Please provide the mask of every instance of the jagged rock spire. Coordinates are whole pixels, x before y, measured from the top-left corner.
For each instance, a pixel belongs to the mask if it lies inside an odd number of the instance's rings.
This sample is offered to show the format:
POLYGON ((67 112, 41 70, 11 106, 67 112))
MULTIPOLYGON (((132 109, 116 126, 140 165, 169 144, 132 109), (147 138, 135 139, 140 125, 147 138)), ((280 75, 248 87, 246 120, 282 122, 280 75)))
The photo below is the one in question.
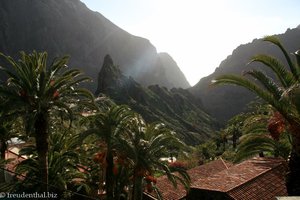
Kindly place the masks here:
POLYGON ((114 65, 113 62, 113 61, 110 55, 108 53, 104 58, 103 67, 106 66, 110 66, 114 65))
POLYGON ((107 54, 104 58, 103 64, 101 69, 98 75, 98 85, 95 95, 97 95, 100 93, 105 93, 110 89, 114 87, 115 87, 122 75, 122 74, 118 66, 115 66, 112 59, 110 55, 107 54))

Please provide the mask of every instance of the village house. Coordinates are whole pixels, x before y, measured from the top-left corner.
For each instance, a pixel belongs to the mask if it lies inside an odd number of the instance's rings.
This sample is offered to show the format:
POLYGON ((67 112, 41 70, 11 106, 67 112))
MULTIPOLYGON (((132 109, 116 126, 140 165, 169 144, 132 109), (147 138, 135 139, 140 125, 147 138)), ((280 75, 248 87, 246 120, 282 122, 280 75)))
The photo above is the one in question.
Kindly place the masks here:
MULTIPOLYGON (((231 163, 221 160, 216 160, 189 170, 188 171, 191 178, 191 188, 187 193, 182 185, 180 185, 175 189, 165 176, 160 177, 157 181, 157 186, 161 191, 164 200, 184 200, 182 199, 191 200, 227 200, 254 200, 258 199, 263 200, 268 200, 275 199, 279 196, 286 196, 287 192, 285 184, 285 175, 286 167, 285 162, 281 159, 273 158, 255 157, 253 158, 234 165, 231 163)), ((150 200, 156 200, 157 198, 155 194, 145 192, 145 199, 150 200)))

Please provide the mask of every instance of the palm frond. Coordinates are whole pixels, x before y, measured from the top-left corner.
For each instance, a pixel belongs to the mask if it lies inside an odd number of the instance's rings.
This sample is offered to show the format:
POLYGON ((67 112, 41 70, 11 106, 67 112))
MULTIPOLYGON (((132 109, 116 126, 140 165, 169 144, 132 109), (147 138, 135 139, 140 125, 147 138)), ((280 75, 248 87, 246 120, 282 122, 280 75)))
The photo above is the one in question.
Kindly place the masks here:
POLYGON ((275 101, 274 100, 272 94, 260 88, 259 86, 252 82, 247 79, 240 76, 234 75, 221 75, 212 81, 212 85, 231 84, 241 86, 253 92, 263 99, 264 100, 272 105, 276 105, 279 103, 275 101))
POLYGON ((67 66, 67 64, 69 60, 69 56, 65 56, 61 58, 57 58, 53 60, 51 65, 50 65, 52 70, 49 70, 48 72, 48 76, 51 78, 49 79, 54 79, 54 78, 61 70, 66 68, 67 66))
POLYGON ((294 54, 296 58, 297 63, 297 67, 299 70, 300 66, 300 50, 297 50, 294 54))
POLYGON ((293 74, 294 78, 298 81, 300 80, 300 72, 299 68, 296 67, 292 61, 289 55, 285 49, 282 45, 278 38, 275 36, 267 36, 262 40, 270 42, 275 45, 278 46, 284 55, 285 58, 288 64, 292 74, 293 74))
POLYGON ((270 94, 272 94, 278 101, 281 97, 283 92, 282 91, 271 78, 266 76, 263 72, 255 70, 252 70, 245 73, 246 75, 250 75, 251 76, 260 82, 270 94))
POLYGON ((293 85, 296 81, 296 80, 293 76, 290 71, 288 71, 282 63, 275 58, 271 56, 262 54, 254 56, 251 60, 250 63, 254 62, 258 62, 262 63, 273 71, 283 87, 286 88, 287 88, 293 85))
POLYGON ((235 156, 235 161, 239 161, 246 158, 256 155, 262 152, 268 152, 272 154, 274 154, 274 149, 276 149, 276 145, 274 140, 273 139, 260 134, 252 134, 252 135, 245 138, 242 141, 239 145, 237 151, 236 158, 235 156))
POLYGON ((88 90, 84 88, 77 88, 72 91, 72 95, 69 96, 77 95, 75 96, 80 97, 83 98, 81 97, 86 97, 88 99, 92 101, 94 100, 94 95, 88 90))

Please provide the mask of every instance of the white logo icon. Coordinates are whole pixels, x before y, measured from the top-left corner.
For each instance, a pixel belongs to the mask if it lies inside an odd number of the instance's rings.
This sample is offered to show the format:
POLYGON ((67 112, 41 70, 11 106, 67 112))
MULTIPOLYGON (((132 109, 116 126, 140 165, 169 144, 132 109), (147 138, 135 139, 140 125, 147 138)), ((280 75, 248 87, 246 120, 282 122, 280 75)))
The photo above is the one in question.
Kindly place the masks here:
POLYGON ((4 198, 6 195, 6 193, 4 192, 0 192, 0 198, 4 198))

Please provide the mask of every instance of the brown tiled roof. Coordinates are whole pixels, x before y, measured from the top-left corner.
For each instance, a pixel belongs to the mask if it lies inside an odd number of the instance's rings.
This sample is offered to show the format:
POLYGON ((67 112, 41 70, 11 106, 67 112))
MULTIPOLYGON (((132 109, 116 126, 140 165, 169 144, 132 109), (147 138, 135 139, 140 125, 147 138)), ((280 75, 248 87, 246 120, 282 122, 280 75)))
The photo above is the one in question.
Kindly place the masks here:
POLYGON ((202 178, 208 177, 214 174, 229 168, 234 165, 233 164, 227 161, 220 159, 218 160, 212 161, 203 165, 198 166, 189 170, 188 171, 189 174, 191 178, 191 186, 193 186, 196 181, 202 178))
POLYGON ((286 169, 286 168, 283 164, 277 166, 270 170, 253 179, 248 182, 237 187, 228 192, 229 196, 230 196, 235 199, 249 200, 256 199, 266 200, 273 199, 277 196, 287 196, 287 192, 285 184, 284 176, 286 169))
POLYGON ((255 199, 272 199, 276 196, 283 195, 287 194, 284 177, 285 170, 285 166, 282 159, 268 158, 254 158, 235 165, 228 169, 212 175, 206 178, 202 178, 195 182, 192 186, 193 189, 216 191, 227 193, 231 197, 234 199, 248 200, 255 199))
POLYGON ((7 171, 11 174, 13 174, 15 171, 16 164, 17 165, 21 162, 27 158, 24 157, 19 155, 15 152, 9 149, 9 150, 6 151, 5 155, 5 159, 11 159, 11 160, 8 164, 7 163, 5 167, 7 171))
MULTIPOLYGON (((216 160, 208 163, 207 164, 198 166, 187 171, 190 176, 191 180, 191 185, 193 185, 193 183, 199 179, 204 178, 228 168, 228 167, 232 166, 232 164, 226 161, 220 160, 216 160)), ((186 191, 183 185, 182 184, 178 184, 176 189, 168 179, 167 176, 162 176, 157 179, 157 183, 156 185, 157 187, 160 191, 164 200, 178 200, 184 198, 186 195, 186 191)), ((154 198, 155 197, 154 193, 148 194, 150 193, 146 193, 154 198)))

